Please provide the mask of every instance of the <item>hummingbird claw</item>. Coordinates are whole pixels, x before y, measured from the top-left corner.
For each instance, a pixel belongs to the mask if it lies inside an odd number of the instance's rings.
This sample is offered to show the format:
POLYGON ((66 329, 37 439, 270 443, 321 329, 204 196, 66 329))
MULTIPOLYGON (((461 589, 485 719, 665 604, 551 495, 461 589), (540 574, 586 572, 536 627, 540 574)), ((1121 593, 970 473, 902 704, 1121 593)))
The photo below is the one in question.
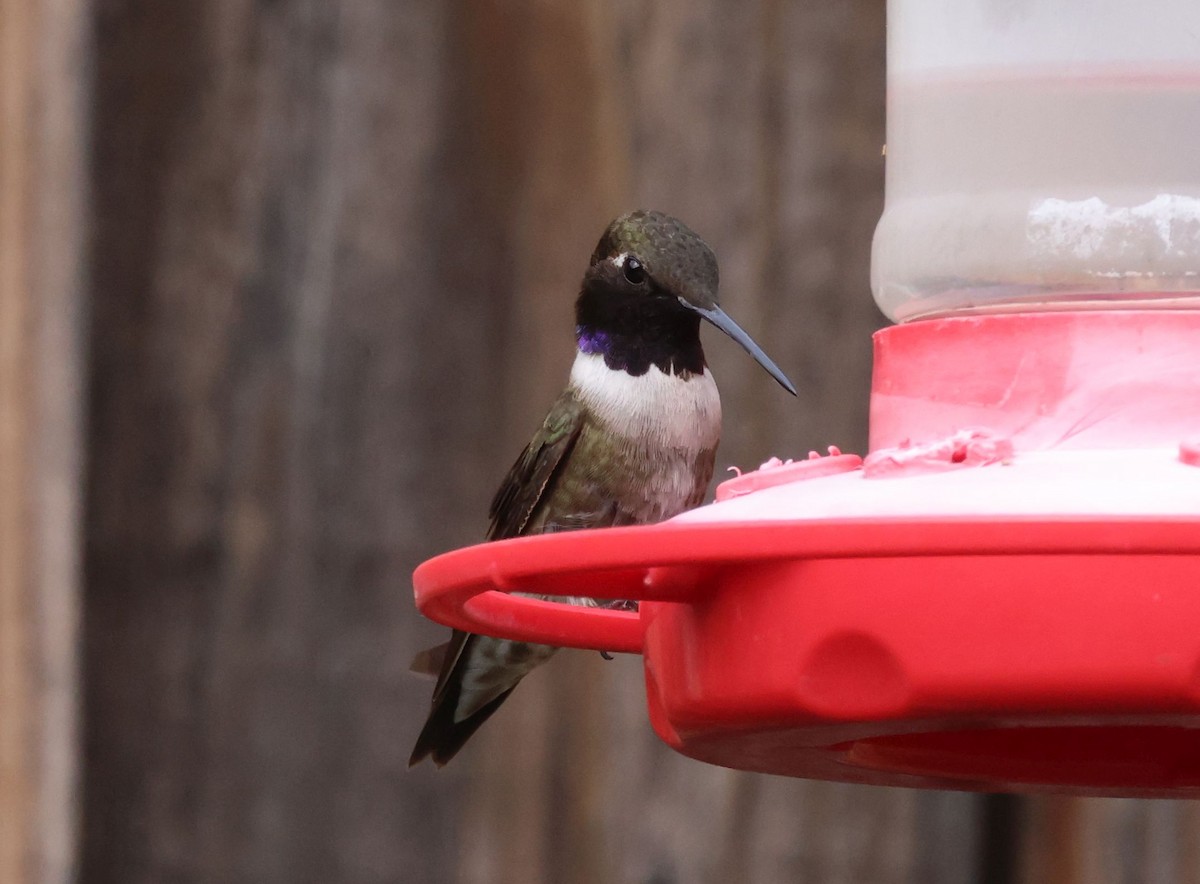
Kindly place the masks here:
POLYGON ((599 653, 603 659, 607 661, 611 661, 615 659, 612 654, 606 651, 600 651, 599 653))

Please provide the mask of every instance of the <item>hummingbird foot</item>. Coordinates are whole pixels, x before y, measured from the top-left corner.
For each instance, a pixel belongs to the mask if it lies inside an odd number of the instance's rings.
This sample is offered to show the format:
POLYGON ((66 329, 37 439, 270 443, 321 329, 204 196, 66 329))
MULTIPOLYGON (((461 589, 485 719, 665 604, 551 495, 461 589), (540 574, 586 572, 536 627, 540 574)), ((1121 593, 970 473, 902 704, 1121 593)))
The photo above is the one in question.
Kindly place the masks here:
MULTIPOLYGON (((601 603, 600 606, 606 609, 629 612, 638 612, 638 602, 635 600, 612 600, 601 603)), ((612 654, 606 651, 600 651, 602 658, 608 661, 615 659, 612 654)))

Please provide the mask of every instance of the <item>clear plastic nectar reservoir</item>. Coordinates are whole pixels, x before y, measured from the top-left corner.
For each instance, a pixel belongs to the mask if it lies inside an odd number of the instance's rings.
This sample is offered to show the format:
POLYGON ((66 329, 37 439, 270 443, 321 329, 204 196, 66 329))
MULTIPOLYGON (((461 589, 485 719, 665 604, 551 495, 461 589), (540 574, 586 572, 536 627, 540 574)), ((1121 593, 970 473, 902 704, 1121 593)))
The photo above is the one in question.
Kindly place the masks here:
POLYGON ((954 312, 1099 306, 1177 306, 1200 303, 1200 4, 1193 0, 1151 0, 1137 4, 1101 4, 1080 0, 1036 4, 997 0, 889 0, 886 207, 873 242, 872 284, 877 302, 896 321, 954 312))

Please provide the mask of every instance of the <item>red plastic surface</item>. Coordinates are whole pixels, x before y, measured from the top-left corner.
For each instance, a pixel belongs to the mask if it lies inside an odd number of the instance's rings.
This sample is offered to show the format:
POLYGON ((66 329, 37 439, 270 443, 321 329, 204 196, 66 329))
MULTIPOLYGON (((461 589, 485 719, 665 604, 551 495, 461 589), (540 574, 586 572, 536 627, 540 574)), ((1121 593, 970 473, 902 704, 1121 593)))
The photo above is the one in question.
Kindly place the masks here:
POLYGON ((1057 790, 1083 794, 1200 795, 1200 676, 1200 518, 1176 520, 940 523, 899 521, 872 524, 660 526, 558 534, 482 545, 436 557, 416 571, 417 601, 426 614, 460 628, 581 647, 645 652, 650 719, 663 740, 687 755, 726 766, 800 776, 897 785, 996 790, 1057 790), (492 592, 549 591, 644 600, 638 615, 524 600, 509 609, 478 604, 492 592))
POLYGON ((1011 438, 1017 451, 1071 448, 1134 448, 1157 444, 1175 448, 1182 440, 1197 437, 1197 404, 1200 400, 1200 311, 1176 310, 1141 311, 1121 310, 964 316, 922 321, 881 330, 875 334, 875 359, 870 415, 870 450, 951 436, 964 428, 982 427, 1011 438))
POLYGON ((742 473, 718 485, 715 494, 715 500, 721 501, 743 496, 765 488, 833 475, 858 469, 863 463, 861 456, 843 453, 834 446, 830 446, 828 456, 822 456, 813 450, 807 460, 786 462, 774 459, 765 463, 756 470, 742 473))
POLYGON ((1186 440, 1180 444, 1180 461, 1190 466, 1200 466, 1200 440, 1186 440))
POLYGON ((563 646, 643 653, 650 720, 660 737, 683 754, 730 767, 806 777, 901 786, 1200 798, 1200 493, 1192 514, 1185 491, 1198 461, 1194 402, 1200 401, 1200 314, 1128 313, 1052 317, 1000 316, 930 321, 881 332, 872 413, 876 462, 890 463, 883 483, 846 475, 859 464, 838 458, 794 465, 795 485, 796 500, 815 500, 822 483, 868 500, 911 494, 913 513, 929 513, 929 501, 971 501, 950 484, 973 474, 1037 496, 1037 517, 895 516, 764 520, 753 494, 781 502, 783 473, 769 470, 739 486, 753 492, 708 513, 739 512, 741 521, 683 519, 656 526, 563 533, 480 545, 430 559, 413 576, 419 607, 431 618, 458 628, 563 646), (1079 472, 1119 493, 1062 502, 1064 516, 1046 504, 1076 485, 1018 481, 1045 471, 1021 464, 1023 450, 1076 447, 1082 438, 1099 448, 1136 448, 1115 460, 1116 472, 1079 472), (638 614, 520 599, 514 592, 642 600, 638 614), (1135 479, 1143 462, 1177 494, 1176 511, 1155 510, 1135 479), (924 445, 938 470, 908 469, 909 454, 924 445), (1085 341, 1089 328, 1107 343, 1109 368, 1099 365, 1102 348, 1085 341), (954 360, 968 357, 973 333, 976 363, 951 377, 954 360), (1080 516, 1099 499, 1113 502, 1114 511, 1080 516), (909 370, 929 386, 909 384, 909 370))

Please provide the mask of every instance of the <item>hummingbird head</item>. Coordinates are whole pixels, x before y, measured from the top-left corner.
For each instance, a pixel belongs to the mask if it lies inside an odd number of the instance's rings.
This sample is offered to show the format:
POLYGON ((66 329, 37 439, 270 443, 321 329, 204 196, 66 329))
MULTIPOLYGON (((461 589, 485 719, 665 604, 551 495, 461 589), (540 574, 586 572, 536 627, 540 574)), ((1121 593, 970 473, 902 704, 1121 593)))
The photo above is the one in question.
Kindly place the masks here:
POLYGON ((722 310, 718 302, 719 272, 715 254, 702 238, 676 218, 657 211, 637 210, 618 217, 607 227, 592 256, 577 305, 577 338, 582 351, 603 353, 609 366, 641 374, 652 362, 667 371, 667 364, 702 371, 705 363, 699 341, 699 320, 703 318, 736 341, 793 396, 797 391, 783 373, 739 325, 722 310))

